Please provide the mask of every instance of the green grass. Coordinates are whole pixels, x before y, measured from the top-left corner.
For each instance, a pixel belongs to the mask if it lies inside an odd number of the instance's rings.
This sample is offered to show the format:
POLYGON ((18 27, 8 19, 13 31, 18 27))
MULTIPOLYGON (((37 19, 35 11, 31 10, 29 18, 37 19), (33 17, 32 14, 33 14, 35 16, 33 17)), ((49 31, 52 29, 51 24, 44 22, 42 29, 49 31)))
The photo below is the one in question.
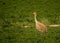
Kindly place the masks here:
POLYGON ((48 27, 47 25, 48 33, 45 34, 40 32, 37 30, 36 31, 34 20, 34 16, 32 14, 33 11, 37 11, 38 12, 37 17, 38 21, 45 23, 46 25, 53 24, 60 24, 60 0, 0 0, 0 43, 60 43, 60 27, 48 27), (22 26, 26 25, 30 26, 26 28, 22 26))

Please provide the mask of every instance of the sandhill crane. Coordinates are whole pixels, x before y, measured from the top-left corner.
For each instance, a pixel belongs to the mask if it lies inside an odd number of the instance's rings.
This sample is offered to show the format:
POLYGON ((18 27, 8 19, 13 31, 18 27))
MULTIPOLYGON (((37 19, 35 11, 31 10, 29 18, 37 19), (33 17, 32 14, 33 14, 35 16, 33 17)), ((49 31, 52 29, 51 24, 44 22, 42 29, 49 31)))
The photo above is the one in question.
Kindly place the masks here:
POLYGON ((35 21, 36 29, 41 32, 45 32, 43 33, 47 32, 47 30, 46 26, 42 23, 38 21, 37 22, 36 15, 38 13, 34 12, 33 13, 35 21))

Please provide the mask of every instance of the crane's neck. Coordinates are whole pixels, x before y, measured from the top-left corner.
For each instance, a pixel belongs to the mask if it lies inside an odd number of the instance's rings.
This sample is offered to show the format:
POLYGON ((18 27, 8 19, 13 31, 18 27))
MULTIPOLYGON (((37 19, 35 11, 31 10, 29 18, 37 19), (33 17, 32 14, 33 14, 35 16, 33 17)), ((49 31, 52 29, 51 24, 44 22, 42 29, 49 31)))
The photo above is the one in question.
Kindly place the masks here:
POLYGON ((35 13, 34 18, 36 23, 37 22, 36 15, 35 13))

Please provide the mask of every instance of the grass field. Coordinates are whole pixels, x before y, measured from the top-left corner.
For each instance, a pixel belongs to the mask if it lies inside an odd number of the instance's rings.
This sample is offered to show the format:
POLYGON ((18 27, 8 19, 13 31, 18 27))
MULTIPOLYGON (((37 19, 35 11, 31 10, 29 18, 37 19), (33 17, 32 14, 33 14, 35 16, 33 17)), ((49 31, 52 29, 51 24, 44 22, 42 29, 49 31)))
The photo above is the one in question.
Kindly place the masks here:
POLYGON ((37 17, 38 21, 45 23, 46 25, 53 24, 60 24, 60 0, 0 0, 0 43, 60 43, 60 27, 48 27, 47 25, 48 32, 46 34, 42 33, 37 30, 36 30, 35 26, 34 17, 32 14, 33 11, 39 12, 37 13, 37 17), (24 25, 30 26, 26 28, 25 28, 24 25))

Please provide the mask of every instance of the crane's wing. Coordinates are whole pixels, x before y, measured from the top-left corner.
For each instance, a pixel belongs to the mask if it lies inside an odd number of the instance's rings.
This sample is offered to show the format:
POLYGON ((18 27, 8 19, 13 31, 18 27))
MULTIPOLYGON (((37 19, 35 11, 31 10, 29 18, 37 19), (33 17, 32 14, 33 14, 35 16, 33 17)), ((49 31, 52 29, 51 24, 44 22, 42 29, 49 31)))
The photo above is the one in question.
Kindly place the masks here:
POLYGON ((43 23, 37 22, 36 25, 36 29, 37 29, 42 32, 47 32, 47 28, 46 27, 43 23))

